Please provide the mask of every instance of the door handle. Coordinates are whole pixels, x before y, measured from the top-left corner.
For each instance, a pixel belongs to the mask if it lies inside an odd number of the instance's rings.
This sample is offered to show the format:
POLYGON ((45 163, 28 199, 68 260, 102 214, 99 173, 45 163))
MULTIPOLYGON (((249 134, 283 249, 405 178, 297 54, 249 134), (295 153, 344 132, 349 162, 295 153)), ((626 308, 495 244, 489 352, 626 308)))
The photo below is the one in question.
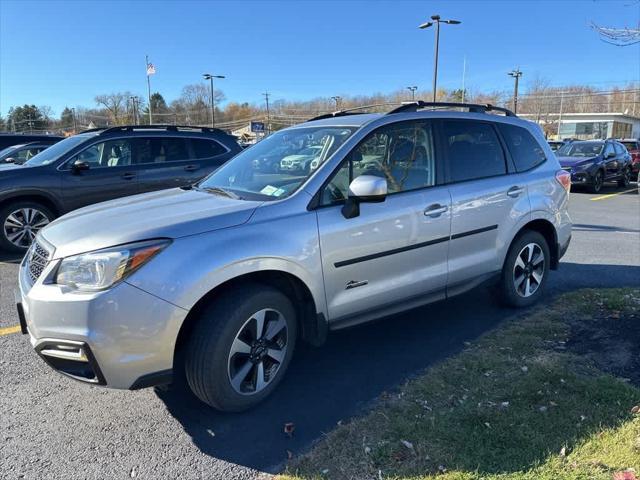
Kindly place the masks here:
POLYGON ((136 176, 136 174, 134 173, 128 172, 122 174, 121 177, 122 178, 126 180, 131 180, 135 178, 136 176))
POLYGON ((515 198, 519 196, 520 194, 524 192, 524 188, 516 186, 513 186, 507 191, 507 195, 513 198, 515 198))
POLYGON ((199 169, 199 166, 197 165, 188 165, 184 167, 184 170, 190 172, 195 171, 199 169))
POLYGON ((425 209, 424 211, 424 215, 427 216, 434 217, 434 218, 439 216, 447 211, 448 207, 447 206, 443 206, 439 204, 433 204, 425 209))

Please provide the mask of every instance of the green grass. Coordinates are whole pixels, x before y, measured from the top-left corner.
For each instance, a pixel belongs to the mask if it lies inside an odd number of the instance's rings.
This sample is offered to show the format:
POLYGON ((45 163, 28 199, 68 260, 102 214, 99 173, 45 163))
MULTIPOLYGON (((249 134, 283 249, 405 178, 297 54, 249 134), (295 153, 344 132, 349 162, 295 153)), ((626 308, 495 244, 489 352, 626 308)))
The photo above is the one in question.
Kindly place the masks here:
POLYGON ((526 317, 509 322, 470 345, 460 354, 427 371, 390 394, 384 394, 369 414, 338 427, 327 435, 308 453, 291 461, 282 479, 375 479, 380 478, 463 479, 612 479, 615 473, 632 467, 640 475, 640 416, 631 413, 632 407, 640 403, 640 390, 626 382, 597 370, 586 358, 573 354, 567 344, 576 323, 605 321, 609 313, 636 318, 640 299, 640 289, 616 289, 612 290, 587 290, 565 295, 549 306, 544 306, 526 317))

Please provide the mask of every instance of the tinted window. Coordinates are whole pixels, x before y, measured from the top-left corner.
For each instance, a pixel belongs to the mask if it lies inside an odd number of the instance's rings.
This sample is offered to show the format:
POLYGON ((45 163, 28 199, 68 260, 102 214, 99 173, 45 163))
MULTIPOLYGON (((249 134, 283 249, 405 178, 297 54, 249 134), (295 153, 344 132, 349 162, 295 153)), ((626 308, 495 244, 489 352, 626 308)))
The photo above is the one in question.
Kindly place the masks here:
POLYGON ((167 162, 188 160, 189 158, 185 139, 181 138, 163 138, 158 137, 154 138, 140 138, 136 139, 136 149, 137 163, 163 163, 167 162))
POLYGON ((444 147, 447 151, 447 160, 449 165, 450 181, 455 182, 506 174, 506 166, 503 152, 496 133, 491 125, 487 123, 468 121, 451 121, 447 120, 443 122, 444 147))
POLYGON ((614 143, 614 147, 617 155, 623 155, 625 152, 625 148, 620 144, 616 143, 615 145, 614 143))
POLYGON ((352 151, 324 190, 321 203, 326 205, 343 201, 348 195, 348 187, 352 180, 361 175, 375 175, 386 179, 389 193, 395 193, 428 187, 435 185, 435 157, 432 128, 428 122, 403 122, 398 124, 382 127, 372 133, 352 151))
POLYGON ((608 143, 605 148, 604 152, 604 156, 605 158, 612 154, 615 154, 615 152, 612 144, 608 143))
POLYGON ((499 124, 499 128, 506 142, 507 146, 514 161, 518 172, 527 171, 537 166, 546 160, 544 152, 542 148, 531 134, 524 128, 506 124, 499 124))
POLYGON ((226 152, 226 149, 216 141, 204 139, 190 139, 193 150, 195 159, 202 159, 214 157, 222 154, 226 152))

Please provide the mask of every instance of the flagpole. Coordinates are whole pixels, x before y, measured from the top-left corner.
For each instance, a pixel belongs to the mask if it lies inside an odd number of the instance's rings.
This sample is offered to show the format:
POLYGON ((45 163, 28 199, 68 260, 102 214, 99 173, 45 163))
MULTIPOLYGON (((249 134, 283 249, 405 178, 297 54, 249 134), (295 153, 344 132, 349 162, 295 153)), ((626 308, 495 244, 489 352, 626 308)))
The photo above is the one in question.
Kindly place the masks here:
POLYGON ((146 57, 146 63, 145 67, 147 75, 148 91, 148 102, 149 124, 153 124, 152 117, 151 101, 150 84, 150 76, 148 70, 149 66, 148 55, 146 57))

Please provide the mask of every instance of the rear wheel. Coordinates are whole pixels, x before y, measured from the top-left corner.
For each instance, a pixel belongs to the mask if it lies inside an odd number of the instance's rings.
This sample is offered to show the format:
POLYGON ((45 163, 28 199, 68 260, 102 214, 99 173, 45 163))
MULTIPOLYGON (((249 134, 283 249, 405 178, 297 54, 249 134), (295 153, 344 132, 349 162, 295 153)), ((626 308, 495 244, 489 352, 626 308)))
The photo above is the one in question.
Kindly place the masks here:
POLYGON ((541 295, 548 276, 550 264, 550 250, 546 240, 540 233, 533 231, 526 231, 514 240, 509 250, 503 267, 500 285, 500 290, 503 302, 511 307, 524 307, 535 303, 541 295))
POLYGON ((0 248, 5 250, 19 253, 23 253, 28 249, 38 232, 52 221, 55 216, 51 211, 40 203, 29 201, 20 201, 6 205, 0 211, 0 223, 2 227, 0 234, 0 248))
POLYGON ((210 406, 223 411, 241 411, 253 407, 269 395, 281 380, 291 360, 296 343, 297 327, 294 308, 290 300, 278 290, 255 284, 241 287, 240 291, 222 297, 204 310, 190 337, 185 359, 185 370, 187 382, 195 395, 210 406))
POLYGON ((602 170, 598 170, 595 175, 593 179, 593 182, 590 187, 590 191, 593 193, 599 193, 602 188, 604 181, 604 176, 602 170))
POLYGON ((618 182, 618 186, 622 188, 628 188, 630 184, 631 178, 631 173, 629 169, 625 169, 622 175, 622 176, 618 182))

